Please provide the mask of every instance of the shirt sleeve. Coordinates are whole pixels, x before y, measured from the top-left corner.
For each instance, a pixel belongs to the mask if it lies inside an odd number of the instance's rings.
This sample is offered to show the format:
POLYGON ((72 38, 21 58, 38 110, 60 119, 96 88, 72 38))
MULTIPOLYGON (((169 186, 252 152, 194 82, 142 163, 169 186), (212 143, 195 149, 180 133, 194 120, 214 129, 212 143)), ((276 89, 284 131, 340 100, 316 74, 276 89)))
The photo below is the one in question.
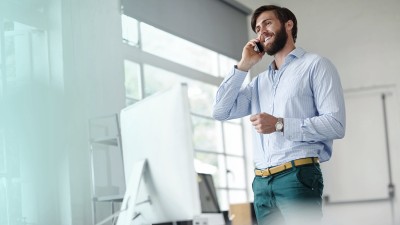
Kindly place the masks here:
POLYGON ((310 118, 284 118, 284 137, 292 141, 302 141, 313 142, 330 140, 343 138, 345 134, 345 106, 343 92, 339 76, 337 71, 333 64, 326 58, 322 58, 315 63, 311 73, 310 80, 314 97, 314 101, 317 112, 317 116, 310 118))
POLYGON ((241 88, 247 74, 247 72, 241 71, 235 68, 233 68, 221 84, 217 92, 213 107, 213 118, 220 121, 239 118, 249 115, 251 111, 251 102, 252 88, 253 84, 251 83, 245 87, 241 88))

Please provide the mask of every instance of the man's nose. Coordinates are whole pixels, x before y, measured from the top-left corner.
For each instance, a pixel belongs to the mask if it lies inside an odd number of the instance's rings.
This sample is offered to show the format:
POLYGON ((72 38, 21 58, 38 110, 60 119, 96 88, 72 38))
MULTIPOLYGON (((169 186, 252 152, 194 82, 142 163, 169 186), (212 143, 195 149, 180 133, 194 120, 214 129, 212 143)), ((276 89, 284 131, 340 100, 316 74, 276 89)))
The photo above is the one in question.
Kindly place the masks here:
POLYGON ((265 38, 267 32, 268 32, 266 28, 264 26, 262 29, 261 27, 259 34, 258 33, 258 38, 265 38))
POLYGON ((258 38, 260 41, 264 41, 264 40, 266 37, 266 33, 262 32, 260 32, 259 36, 258 34, 258 38))

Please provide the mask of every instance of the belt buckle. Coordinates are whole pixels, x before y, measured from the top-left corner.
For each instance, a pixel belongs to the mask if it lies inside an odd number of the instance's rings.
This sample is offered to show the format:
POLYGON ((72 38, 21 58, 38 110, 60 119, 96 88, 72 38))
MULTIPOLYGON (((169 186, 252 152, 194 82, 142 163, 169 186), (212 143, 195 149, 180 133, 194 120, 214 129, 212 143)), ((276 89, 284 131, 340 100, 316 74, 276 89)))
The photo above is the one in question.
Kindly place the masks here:
POLYGON ((271 175, 270 168, 267 168, 264 170, 262 170, 262 176, 263 178, 267 177, 271 175), (264 172, 266 171, 269 173, 266 175, 264 175, 264 172))

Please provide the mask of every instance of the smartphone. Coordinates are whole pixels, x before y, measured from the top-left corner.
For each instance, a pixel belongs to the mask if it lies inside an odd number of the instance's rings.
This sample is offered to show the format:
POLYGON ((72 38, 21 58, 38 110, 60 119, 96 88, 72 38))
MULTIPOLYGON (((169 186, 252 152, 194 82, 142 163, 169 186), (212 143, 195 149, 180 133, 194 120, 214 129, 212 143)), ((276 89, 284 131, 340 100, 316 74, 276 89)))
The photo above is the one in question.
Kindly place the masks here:
POLYGON ((262 44, 260 42, 256 42, 256 47, 255 45, 254 49, 256 52, 260 52, 260 53, 264 52, 264 48, 262 44))

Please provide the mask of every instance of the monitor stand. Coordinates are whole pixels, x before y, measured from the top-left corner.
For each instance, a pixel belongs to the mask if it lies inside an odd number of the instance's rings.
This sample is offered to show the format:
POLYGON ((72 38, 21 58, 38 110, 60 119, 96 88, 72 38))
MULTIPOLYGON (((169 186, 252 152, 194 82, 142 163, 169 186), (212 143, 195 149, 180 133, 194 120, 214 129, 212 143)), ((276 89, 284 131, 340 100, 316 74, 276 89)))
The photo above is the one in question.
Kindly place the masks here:
POLYGON ((121 207, 121 210, 106 218, 100 222, 95 225, 100 225, 104 224, 113 219, 118 218, 117 225, 130 225, 132 221, 136 219, 141 214, 135 211, 135 206, 139 204, 144 204, 142 203, 150 202, 150 199, 147 200, 140 203, 136 203, 137 196, 139 191, 140 184, 147 164, 147 160, 146 159, 134 163, 130 177, 129 183, 126 189, 132 191, 126 191, 121 207))

